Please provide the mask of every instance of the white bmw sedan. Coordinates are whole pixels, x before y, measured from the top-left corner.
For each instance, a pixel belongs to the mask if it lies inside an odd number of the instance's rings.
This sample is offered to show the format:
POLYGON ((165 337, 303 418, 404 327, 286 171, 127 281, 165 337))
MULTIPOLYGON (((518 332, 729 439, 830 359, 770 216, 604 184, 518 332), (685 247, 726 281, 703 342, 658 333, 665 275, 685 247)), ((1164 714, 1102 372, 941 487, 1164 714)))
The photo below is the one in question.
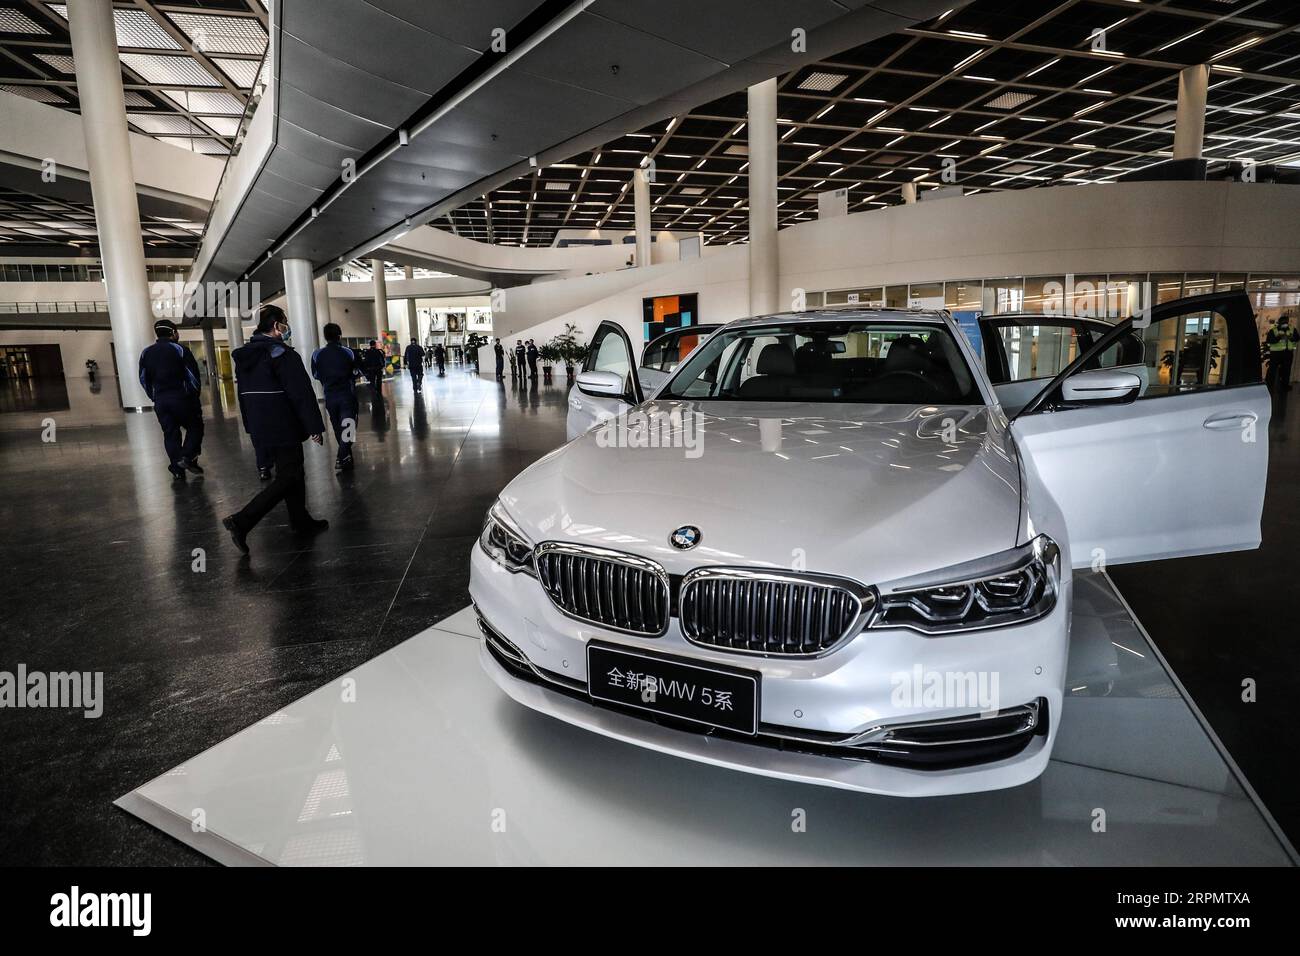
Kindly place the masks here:
POLYGON ((986 323, 972 343, 946 312, 875 310, 792 313, 738 320, 711 334, 646 401, 640 393, 630 343, 618 325, 602 325, 577 384, 584 400, 603 407, 600 423, 516 476, 491 509, 472 557, 471 593, 484 636, 481 663, 515 701, 588 730, 681 757, 775 777, 884 794, 919 796, 995 789, 1026 783, 1044 771, 1060 724, 1069 638, 1072 568, 1258 547, 1270 412, 1250 305, 1240 293, 1179 300, 1115 325, 1045 318, 986 323))

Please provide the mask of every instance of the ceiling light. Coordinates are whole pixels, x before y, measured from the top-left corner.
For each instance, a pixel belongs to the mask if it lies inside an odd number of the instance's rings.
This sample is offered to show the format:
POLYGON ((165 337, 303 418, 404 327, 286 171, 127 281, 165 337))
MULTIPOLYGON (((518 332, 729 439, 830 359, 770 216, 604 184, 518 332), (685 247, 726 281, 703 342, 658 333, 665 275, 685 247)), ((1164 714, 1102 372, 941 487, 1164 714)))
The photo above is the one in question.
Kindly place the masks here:
POLYGON ((811 73, 798 84, 799 89, 828 92, 834 89, 847 78, 846 74, 815 71, 811 73))
POLYGON ((1011 110, 1016 109, 1032 100, 1034 96, 1028 93, 1013 91, 1008 91, 988 101, 985 105, 990 108, 1002 110, 1011 110))

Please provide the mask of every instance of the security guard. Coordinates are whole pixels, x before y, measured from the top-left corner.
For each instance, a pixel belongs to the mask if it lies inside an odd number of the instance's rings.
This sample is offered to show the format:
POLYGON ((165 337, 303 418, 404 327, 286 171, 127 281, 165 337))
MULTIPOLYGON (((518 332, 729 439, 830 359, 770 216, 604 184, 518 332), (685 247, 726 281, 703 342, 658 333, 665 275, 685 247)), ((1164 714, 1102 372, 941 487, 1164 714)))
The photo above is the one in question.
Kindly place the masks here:
POLYGON ((411 376, 414 392, 418 395, 422 390, 422 383, 424 372, 424 351, 418 344, 416 339, 412 337, 404 353, 403 359, 411 376))
POLYGON ((495 376, 497 380, 504 380, 505 351, 500 338, 496 337, 493 348, 495 359, 495 376))
POLYGON ((445 370, 447 359, 447 352, 445 346, 440 342, 435 345, 433 350, 436 363, 438 367, 438 375, 441 377, 445 375, 445 370))
POLYGON ((180 343, 176 325, 169 320, 160 318, 153 326, 158 340, 142 352, 139 359, 139 381, 151 401, 163 433, 165 447, 169 462, 168 469, 176 480, 185 480, 187 470, 200 475, 204 471, 198 464, 204 430, 199 393, 200 389, 199 369, 193 354, 180 343))
POLYGON ((264 448, 274 463, 275 477, 242 510, 222 519, 238 550, 248 554, 247 535, 280 500, 286 504, 292 529, 300 533, 314 533, 328 528, 328 521, 313 518, 307 511, 303 443, 307 438, 322 445, 324 427, 311 381, 299 355, 287 345, 291 331, 285 312, 276 306, 262 306, 256 328, 248 343, 233 353, 237 378, 239 402, 244 425, 254 443, 264 448))
POLYGON ((529 377, 535 381, 537 378, 538 368, 537 364, 541 353, 531 338, 527 342, 526 354, 529 370, 529 377))
POLYGON ((385 362, 384 352, 378 348, 375 340, 370 340, 369 346, 364 352, 361 359, 361 367, 371 386, 374 398, 378 400, 382 399, 382 381, 385 362))
POLYGON ((526 357, 526 349, 522 342, 517 339, 514 349, 515 360, 521 376, 526 378, 527 376, 525 365, 526 357))
POLYGON ((311 359, 311 375, 321 382, 324 390, 326 410, 338 445, 335 467, 336 473, 351 469, 353 465, 352 442, 350 438, 355 432, 358 410, 358 404, 355 392, 355 381, 361 374, 356 353, 341 344, 341 327, 334 323, 327 323, 323 329, 326 345, 316 350, 311 359))
POLYGON ((1300 338, 1300 332, 1290 324, 1290 316, 1284 313, 1266 334, 1265 343, 1269 356, 1266 383, 1270 391, 1288 392, 1290 387, 1291 374, 1295 351, 1300 338))

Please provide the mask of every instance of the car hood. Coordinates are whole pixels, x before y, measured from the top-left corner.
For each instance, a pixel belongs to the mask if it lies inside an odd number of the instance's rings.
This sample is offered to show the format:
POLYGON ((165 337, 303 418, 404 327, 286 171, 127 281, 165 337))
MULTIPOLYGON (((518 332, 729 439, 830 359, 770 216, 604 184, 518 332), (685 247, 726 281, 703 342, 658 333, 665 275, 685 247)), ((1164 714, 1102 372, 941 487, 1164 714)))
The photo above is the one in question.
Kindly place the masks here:
POLYGON ((1015 448, 1000 410, 976 406, 842 405, 653 401, 595 428, 535 463, 509 484, 500 497, 507 512, 532 541, 559 540, 621 550, 652 558, 674 574, 705 565, 746 565, 838 574, 872 585, 932 571, 1007 549, 1016 544, 1021 514, 1020 480, 1015 448), (669 534, 685 524, 701 529, 700 544, 686 552, 669 545, 669 534))

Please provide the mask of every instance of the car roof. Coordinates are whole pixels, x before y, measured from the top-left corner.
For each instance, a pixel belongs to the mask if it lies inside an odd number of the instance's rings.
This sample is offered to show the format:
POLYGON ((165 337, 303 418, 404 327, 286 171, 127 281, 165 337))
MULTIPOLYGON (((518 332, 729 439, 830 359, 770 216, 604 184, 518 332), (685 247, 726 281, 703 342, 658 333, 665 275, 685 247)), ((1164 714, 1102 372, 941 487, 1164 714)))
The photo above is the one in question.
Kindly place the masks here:
POLYGON ((869 322, 906 324, 918 321, 946 325, 950 320, 947 311, 927 309, 892 308, 834 308, 784 312, 739 319, 727 324, 727 329, 738 329, 777 323, 817 324, 822 323, 869 322))

